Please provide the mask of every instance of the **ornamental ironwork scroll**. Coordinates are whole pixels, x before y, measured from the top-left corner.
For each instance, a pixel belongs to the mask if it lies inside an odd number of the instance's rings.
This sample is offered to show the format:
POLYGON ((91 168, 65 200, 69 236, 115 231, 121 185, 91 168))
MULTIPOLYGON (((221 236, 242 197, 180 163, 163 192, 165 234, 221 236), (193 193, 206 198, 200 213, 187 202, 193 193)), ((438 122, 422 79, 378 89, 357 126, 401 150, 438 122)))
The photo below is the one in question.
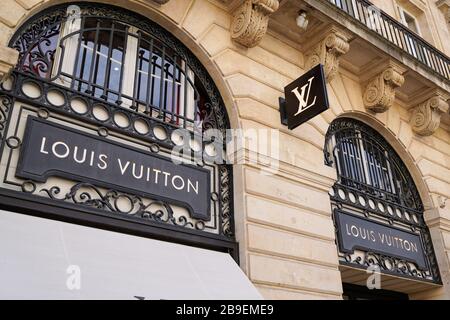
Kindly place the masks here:
POLYGON ((441 282, 439 270, 432 243, 431 237, 423 216, 424 209, 419 194, 412 178, 403 162, 393 149, 378 132, 361 122, 348 118, 339 118, 331 124, 326 136, 325 163, 336 168, 338 179, 330 191, 334 222, 338 241, 340 264, 363 268, 378 266, 383 273, 437 283, 441 282))
POLYGON ((206 160, 216 160, 206 152, 206 147, 218 137, 212 136, 210 141, 203 140, 200 149, 192 147, 195 137, 208 129, 216 129, 224 139, 229 122, 220 93, 206 70, 196 57, 175 37, 155 23, 143 17, 123 9, 100 4, 78 3, 74 5, 59 5, 42 12, 23 25, 12 39, 10 45, 19 52, 19 62, 9 78, 0 85, 0 153, 2 164, 0 188, 33 197, 35 203, 53 201, 55 206, 62 205, 86 212, 142 224, 160 225, 174 231, 209 238, 212 242, 231 243, 224 247, 235 248, 233 212, 232 168, 228 164, 206 160), (94 181, 83 181, 66 176, 59 180, 52 176, 45 180, 20 177, 14 174, 23 146, 26 118, 34 117, 72 129, 97 135, 106 141, 128 144, 167 159, 175 147, 185 144, 192 146, 189 153, 181 161, 209 173, 211 182, 208 191, 209 211, 207 216, 197 216, 163 197, 135 193, 103 184, 98 186, 94 181), (178 136, 179 129, 183 129, 184 135, 178 136))

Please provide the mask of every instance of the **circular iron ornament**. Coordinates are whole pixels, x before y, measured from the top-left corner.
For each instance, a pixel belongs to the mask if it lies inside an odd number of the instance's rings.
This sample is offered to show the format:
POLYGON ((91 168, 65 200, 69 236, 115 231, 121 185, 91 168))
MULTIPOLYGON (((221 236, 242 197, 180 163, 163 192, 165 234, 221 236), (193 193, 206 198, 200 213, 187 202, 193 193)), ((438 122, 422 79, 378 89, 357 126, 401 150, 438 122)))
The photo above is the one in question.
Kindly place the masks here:
POLYGON ((108 121, 111 117, 111 113, 110 109, 106 106, 102 104, 98 103, 96 103, 92 106, 91 111, 92 116, 98 121, 103 122, 104 122, 108 121))
POLYGON ((109 132, 107 128, 103 127, 99 127, 97 130, 97 131, 99 135, 99 136, 103 137, 107 137, 109 134, 109 132))
POLYGON ((154 143, 155 144, 151 144, 149 149, 150 149, 151 152, 155 153, 159 153, 160 151, 160 146, 158 144, 154 143))
POLYGON ((205 165, 205 161, 204 163, 203 159, 200 159, 196 161, 197 166, 202 167, 206 166, 205 165))
POLYGON ((22 85, 20 89, 23 95, 28 98, 31 99, 39 99, 42 97, 43 93, 43 89, 41 84, 37 81, 33 79, 30 79, 23 81, 22 85), (33 92, 33 89, 37 91, 33 92), (28 88, 28 90, 25 89, 28 88))
POLYGON ((74 113, 78 115, 87 115, 89 112, 89 103, 87 99, 86 98, 79 95, 77 95, 70 98, 69 106, 74 113), (81 107, 81 111, 77 109, 81 107))
POLYGON ((143 214, 142 212, 142 217, 146 219, 150 218, 150 216, 151 216, 149 212, 144 212, 143 214))
POLYGON ((114 204, 115 210, 122 214, 130 214, 135 206, 134 204, 134 200, 128 195, 122 195, 115 197, 114 204), (119 203, 121 202, 119 201, 126 202, 126 204, 119 203), (129 208, 124 210, 123 209, 125 208, 122 207, 129 208))
POLYGON ((333 187, 331 188, 330 189, 329 193, 330 197, 334 197, 336 194, 334 188, 333 187))
POLYGON ((216 192, 212 192, 211 195, 211 199, 215 202, 217 202, 219 200, 219 196, 216 192))
POLYGON ((114 113, 112 117, 113 121, 119 128, 126 129, 130 127, 131 125, 131 120, 129 116, 125 112, 121 111, 118 111, 114 113))
POLYGON ((14 75, 12 74, 11 73, 8 77, 1 82, 0 83, 0 89, 8 92, 12 91, 14 87, 15 81, 16 80, 14 75))
POLYGON ((197 221, 195 224, 195 228, 198 230, 204 230, 205 228, 205 223, 202 221, 197 221))
POLYGON ((22 191, 26 193, 34 193, 36 190, 36 185, 33 181, 27 180, 28 181, 24 181, 21 186, 22 191))
POLYGON ((133 119, 133 126, 135 131, 139 133, 137 134, 143 135, 147 135, 150 131, 150 125, 146 120, 146 119, 142 117, 138 117, 135 119, 133 119), (139 123, 142 127, 143 128, 139 128, 139 123))
POLYGON ((62 90, 55 88, 52 89, 46 93, 46 99, 49 104, 54 107, 59 108, 63 107, 66 103, 68 101, 66 93, 62 90), (54 95, 59 97, 56 98, 52 96, 54 95), (58 98, 62 101, 56 101, 59 99, 56 99, 58 98))
POLYGON ((161 125, 157 125, 153 127, 152 131, 155 138, 160 141, 164 141, 168 139, 169 138, 169 134, 168 133, 167 128, 161 125))
POLYGON ((9 148, 12 149, 16 149, 20 147, 22 142, 21 141, 19 137, 15 136, 11 136, 6 139, 6 143, 9 148))
POLYGON ((37 112, 38 116, 39 117, 43 119, 47 119, 49 117, 50 113, 48 109, 44 108, 40 108, 37 112))

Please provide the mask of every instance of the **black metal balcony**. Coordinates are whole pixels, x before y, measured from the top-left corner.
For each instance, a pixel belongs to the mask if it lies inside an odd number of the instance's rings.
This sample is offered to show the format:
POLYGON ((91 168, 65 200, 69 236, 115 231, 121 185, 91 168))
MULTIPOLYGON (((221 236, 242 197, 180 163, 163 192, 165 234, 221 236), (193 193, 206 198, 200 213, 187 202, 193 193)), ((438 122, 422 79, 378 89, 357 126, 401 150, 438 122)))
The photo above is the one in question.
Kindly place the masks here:
POLYGON ((361 23, 374 32, 396 46, 415 59, 436 73, 450 81, 450 59, 445 55, 408 28, 394 19, 367 0, 326 0, 333 5, 361 23))

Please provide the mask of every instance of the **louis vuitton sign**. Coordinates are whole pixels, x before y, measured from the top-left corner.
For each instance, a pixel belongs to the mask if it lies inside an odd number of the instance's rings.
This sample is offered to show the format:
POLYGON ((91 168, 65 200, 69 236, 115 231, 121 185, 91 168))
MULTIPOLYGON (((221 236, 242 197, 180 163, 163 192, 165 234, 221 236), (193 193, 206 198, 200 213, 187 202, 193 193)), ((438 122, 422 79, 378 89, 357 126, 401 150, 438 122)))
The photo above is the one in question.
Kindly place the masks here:
POLYGON ((49 176, 56 176, 82 182, 88 182, 98 186, 125 192, 164 201, 187 208, 194 219, 210 220, 210 172, 205 169, 185 164, 175 164, 168 158, 126 145, 34 117, 29 117, 27 123, 16 176, 40 182, 45 182, 49 176))
POLYGON ((420 268, 425 269, 427 268, 425 256, 420 236, 410 232, 359 217, 339 210, 335 210, 334 215, 338 230, 338 239, 340 251, 346 253, 353 253, 355 249, 360 249, 364 251, 369 251, 397 258, 416 263, 420 268))
POLYGON ((285 99, 280 99, 280 110, 281 120, 283 124, 287 125, 290 130, 294 129, 305 122, 311 119, 317 115, 327 110, 329 106, 327 90, 323 66, 320 64, 315 67, 285 87, 285 99))

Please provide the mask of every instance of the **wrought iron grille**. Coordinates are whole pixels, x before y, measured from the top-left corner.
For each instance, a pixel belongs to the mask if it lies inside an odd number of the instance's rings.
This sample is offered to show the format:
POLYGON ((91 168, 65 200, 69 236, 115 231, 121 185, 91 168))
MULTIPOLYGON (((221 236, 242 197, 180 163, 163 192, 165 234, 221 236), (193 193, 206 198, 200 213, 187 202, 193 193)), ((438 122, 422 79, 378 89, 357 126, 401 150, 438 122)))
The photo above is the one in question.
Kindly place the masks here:
POLYGON ((215 129, 223 133, 230 125, 220 93, 206 70, 196 57, 174 36, 155 23, 137 14, 112 6, 82 2, 75 5, 61 5, 50 8, 34 17, 20 28, 9 44, 20 52, 19 62, 9 78, 0 85, 0 158, 8 164, 0 174, 0 198, 5 192, 15 205, 26 200, 36 204, 36 209, 51 203, 50 210, 54 207, 92 214, 98 217, 110 217, 114 228, 117 221, 136 222, 136 232, 140 233, 147 226, 162 238, 177 237, 181 242, 194 243, 210 248, 229 249, 237 257, 234 231, 232 166, 214 160, 223 154, 224 150, 216 150, 216 155, 208 157, 206 147, 216 141, 223 149, 226 135, 204 137, 199 151, 190 145, 200 131, 215 129), (22 141, 18 128, 22 119, 29 115, 65 123, 96 132, 103 138, 124 139, 153 153, 167 157, 175 146, 179 146, 174 136, 178 129, 186 129, 181 142, 190 147, 188 154, 183 154, 190 164, 207 169, 211 176, 211 220, 196 219, 183 212, 175 205, 160 198, 148 198, 75 180, 62 182, 50 179, 45 184, 35 181, 24 181, 15 176, 14 172, 22 141), (126 126, 115 120, 118 115, 125 120, 126 126), (26 88, 33 87, 31 95, 26 88))
POLYGON ((121 15, 97 6, 75 6, 64 7, 34 22, 32 26, 27 26, 12 42, 12 46, 20 52, 20 58, 17 70, 24 73, 53 82, 85 94, 162 120, 177 126, 194 130, 200 126, 211 106, 211 100, 201 80, 194 70, 198 67, 192 65, 193 60, 189 61, 184 48, 180 50, 178 43, 172 40, 171 36, 160 30, 152 23, 144 24, 131 16, 121 19, 121 15))
POLYGON ((450 59, 418 35, 375 6, 370 1, 364 0, 325 0, 334 6, 347 14, 392 44, 399 48, 436 73, 450 81, 450 59))
MULTIPOLYGON (((339 118, 331 124, 326 136, 325 155, 325 163, 336 168, 338 179, 330 192, 333 211, 337 214, 339 210, 352 213, 363 218, 395 226, 420 235, 421 241, 428 260, 429 266, 427 270, 422 270, 403 260, 371 252, 365 252, 363 256, 340 253, 341 263, 367 267, 376 263, 384 272, 436 282, 440 282, 440 276, 429 232, 423 217, 424 208, 417 189, 411 176, 401 159, 393 149, 378 132, 361 122, 348 118, 339 118)), ((336 224, 336 233, 339 231, 336 224)))
POLYGON ((369 195, 385 201, 396 203, 408 208, 419 211, 423 209, 417 190, 411 184, 412 180, 402 162, 395 152, 376 131, 369 127, 352 120, 341 120, 333 123, 330 128, 327 137, 329 154, 328 152, 326 159, 328 165, 335 163, 338 175, 339 183, 349 188, 359 190, 369 195))

